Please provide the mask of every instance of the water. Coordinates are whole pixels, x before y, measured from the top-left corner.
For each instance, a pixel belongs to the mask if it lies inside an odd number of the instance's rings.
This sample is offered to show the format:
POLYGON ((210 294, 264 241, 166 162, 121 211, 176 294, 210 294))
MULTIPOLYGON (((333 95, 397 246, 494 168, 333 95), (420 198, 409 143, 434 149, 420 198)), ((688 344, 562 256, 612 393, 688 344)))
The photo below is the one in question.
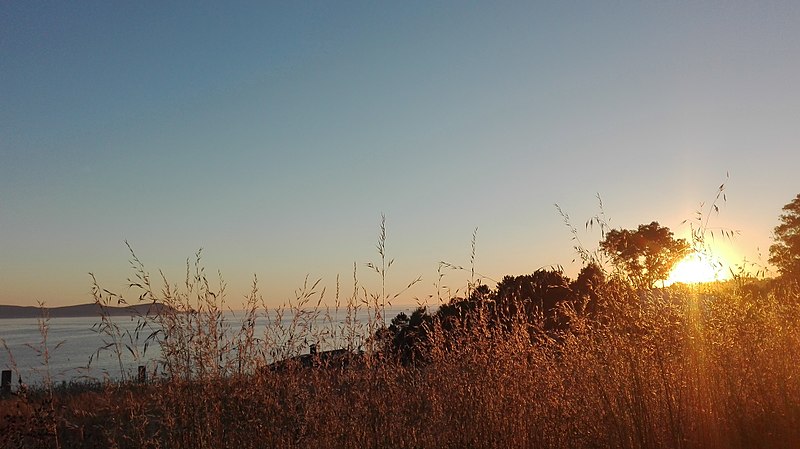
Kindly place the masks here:
MULTIPOLYGON (((0 338, 4 340, 9 350, 0 349, 0 368, 14 370, 14 383, 21 377, 24 383, 31 385, 41 384, 48 376, 54 382, 70 381, 85 378, 101 380, 105 378, 120 379, 123 373, 116 355, 109 351, 100 351, 108 337, 95 332, 92 326, 100 320, 94 317, 78 317, 74 318, 50 318, 47 333, 47 361, 45 358, 42 333, 37 319, 0 319, 0 338)), ((122 355, 123 369, 128 375, 140 364, 154 363, 159 354, 157 346, 148 349, 144 359, 137 360, 125 349, 122 355)), ((116 317, 114 322, 123 330, 134 331, 137 322, 126 317, 116 317)))
MULTIPOLYGON (((139 340, 132 345, 126 336, 122 342, 131 346, 138 355, 134 355, 124 346, 120 347, 121 365, 115 350, 99 350, 112 340, 106 335, 97 332, 97 325, 100 321, 100 317, 79 317, 75 318, 51 318, 48 323, 47 336, 47 353, 48 359, 46 364, 39 321, 31 318, 11 319, 0 319, 0 337, 8 347, 8 351, 0 346, 0 369, 14 371, 12 386, 16 388, 19 377, 26 385, 40 385, 48 379, 56 383, 69 381, 135 378, 138 366, 144 365, 150 373, 157 371, 160 352, 158 344, 151 344, 144 353, 144 341, 152 330, 144 330, 139 333, 139 340)), ((123 333, 127 331, 133 336, 139 320, 135 317, 114 317, 113 321, 123 333)), ((227 312, 224 319, 234 333, 241 325, 241 314, 227 312)), ((409 314, 411 307, 393 307, 386 310, 387 322, 401 311, 409 314)), ((256 324, 254 333, 257 338, 264 335, 266 319, 262 317, 256 324)), ((367 311, 360 311, 355 317, 366 330, 367 311)), ((340 325, 344 319, 344 312, 339 312, 333 319, 334 325, 340 325)), ((289 317, 284 317, 283 324, 288 324, 289 317)))

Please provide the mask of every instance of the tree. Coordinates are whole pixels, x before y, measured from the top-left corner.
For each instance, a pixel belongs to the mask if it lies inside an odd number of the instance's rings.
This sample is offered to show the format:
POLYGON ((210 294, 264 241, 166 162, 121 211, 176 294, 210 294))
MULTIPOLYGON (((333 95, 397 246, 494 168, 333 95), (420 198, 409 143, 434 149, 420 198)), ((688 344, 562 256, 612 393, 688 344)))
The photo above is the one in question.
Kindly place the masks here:
POLYGON ((674 265, 688 254, 690 248, 685 239, 675 239, 669 228, 661 226, 655 221, 647 225, 639 225, 637 230, 614 229, 606 233, 604 240, 600 242, 600 249, 609 256, 613 264, 621 271, 626 274, 630 282, 637 288, 651 288, 657 281, 666 279, 674 265))
POLYGON ((529 275, 511 276, 506 276, 497 284, 496 302, 502 310, 509 312, 511 316, 521 310, 531 319, 537 315, 548 317, 554 316, 559 303, 563 301, 572 299, 572 293, 569 287, 570 281, 560 269, 540 269, 529 275))
POLYGON ((800 279, 800 193, 791 202, 783 206, 783 212, 780 216, 780 224, 774 228, 773 244, 769 248, 770 257, 769 262, 777 267, 782 277, 800 279))
MULTIPOLYGON (((456 344, 462 344, 464 335, 468 336, 475 330, 503 333, 511 331, 522 320, 547 332, 563 331, 569 326, 568 317, 562 313, 561 306, 567 302, 574 301, 576 297, 571 288, 572 283, 560 269, 540 269, 529 275, 505 276, 494 291, 484 284, 477 285, 467 297, 454 297, 431 315, 424 307, 418 309, 410 316, 402 312, 392 319, 389 327, 378 330, 375 336, 385 351, 405 364, 427 363, 431 360, 430 351, 434 344, 444 344, 443 348, 452 348, 456 344), (439 343, 433 342, 432 337, 439 339, 439 343)), ((586 283, 602 282, 602 270, 594 279, 586 283)))
POLYGON ((599 290, 606 284, 605 273, 602 268, 597 262, 591 261, 582 268, 577 277, 569 286, 576 296, 576 299, 583 299, 583 303, 584 311, 593 315, 597 313, 599 304, 601 297, 599 290))
POLYGON ((591 261, 582 268, 574 282, 572 283, 571 288, 577 293, 587 295, 595 291, 599 287, 605 283, 605 274, 601 266, 597 262, 591 261))
POLYGON ((426 307, 419 307, 409 316, 402 312, 392 319, 389 328, 378 330, 378 340, 382 341, 386 350, 405 364, 423 361, 427 353, 428 341, 427 333, 433 322, 433 315, 429 314, 426 307))

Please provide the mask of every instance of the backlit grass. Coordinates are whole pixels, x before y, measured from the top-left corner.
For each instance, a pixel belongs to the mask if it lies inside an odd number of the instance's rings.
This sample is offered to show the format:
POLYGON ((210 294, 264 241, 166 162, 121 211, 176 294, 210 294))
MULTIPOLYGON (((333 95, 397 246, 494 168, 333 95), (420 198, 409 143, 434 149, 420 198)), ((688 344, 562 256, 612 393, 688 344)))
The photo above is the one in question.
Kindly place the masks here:
MULTIPOLYGON (((530 447, 709 448, 800 447, 800 300, 796 284, 740 278, 727 282, 636 291, 614 280, 598 284, 588 295, 558 304, 559 321, 569 325, 556 328, 519 311, 500 326, 492 322, 491 303, 479 304, 464 320, 432 321, 425 328, 421 359, 413 363, 392 355, 381 340, 367 337, 383 333, 385 291, 372 295, 354 277, 350 295, 338 282, 332 294, 311 281, 299 289, 294 299, 278 310, 267 309, 254 282, 241 323, 224 322, 224 283, 212 287, 198 260, 190 266, 183 287, 154 289, 143 265, 133 256, 133 281, 142 301, 159 301, 173 308, 141 327, 152 344, 161 344, 165 374, 140 385, 134 381, 61 389, 46 385, 35 390, 19 391, 0 402, 0 447, 238 448, 493 448, 530 447), (322 361, 305 367, 299 360, 274 367, 270 364, 308 352, 308 342, 317 342, 322 349, 345 348, 353 352, 345 364, 322 361), (254 332, 256 320, 271 317, 264 334, 254 332), (358 312, 369 311, 367 320, 356 320, 358 312), (586 307, 591 295, 596 304, 591 311, 586 307), (342 322, 331 317, 343 314, 348 317, 342 322)), ((120 298, 96 286, 96 301, 110 303, 120 298)), ((130 345, 131 336, 115 336, 110 326, 110 337, 130 345)), ((450 305, 462 299, 447 298, 450 305)))

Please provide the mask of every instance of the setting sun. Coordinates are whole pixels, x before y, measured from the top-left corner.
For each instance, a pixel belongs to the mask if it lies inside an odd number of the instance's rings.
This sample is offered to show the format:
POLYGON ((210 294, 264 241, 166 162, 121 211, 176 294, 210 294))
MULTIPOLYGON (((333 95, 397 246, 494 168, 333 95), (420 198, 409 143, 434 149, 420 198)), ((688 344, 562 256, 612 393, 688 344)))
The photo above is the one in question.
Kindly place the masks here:
POLYGON ((720 261, 707 255, 697 252, 693 252, 676 264, 665 283, 665 285, 670 285, 676 283, 680 283, 693 284, 711 282, 723 279, 724 275, 720 261))

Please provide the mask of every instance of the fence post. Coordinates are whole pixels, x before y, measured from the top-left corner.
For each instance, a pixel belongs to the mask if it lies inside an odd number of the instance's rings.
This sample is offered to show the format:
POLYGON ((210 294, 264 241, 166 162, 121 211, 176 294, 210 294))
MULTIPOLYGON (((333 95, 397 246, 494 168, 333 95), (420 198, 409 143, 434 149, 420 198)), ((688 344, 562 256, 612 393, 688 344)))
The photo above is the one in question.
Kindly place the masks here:
POLYGON ((11 393, 11 388, 12 370, 3 370, 0 381, 0 394, 6 395, 11 393))
POLYGON ((138 382, 141 383, 147 383, 147 378, 146 367, 147 366, 142 365, 138 366, 138 382))

